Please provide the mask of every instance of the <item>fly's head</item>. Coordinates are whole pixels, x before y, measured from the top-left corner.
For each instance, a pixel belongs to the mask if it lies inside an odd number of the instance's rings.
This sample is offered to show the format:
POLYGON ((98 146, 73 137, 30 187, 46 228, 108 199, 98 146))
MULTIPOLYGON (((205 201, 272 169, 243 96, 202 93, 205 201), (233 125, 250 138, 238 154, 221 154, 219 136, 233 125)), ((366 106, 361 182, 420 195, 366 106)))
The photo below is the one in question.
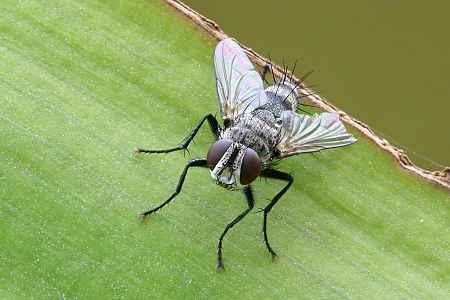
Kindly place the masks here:
POLYGON ((230 139, 220 139, 213 144, 210 148, 207 155, 207 162, 210 169, 213 180, 218 184, 228 189, 234 189, 238 186, 244 186, 249 184, 257 178, 262 168, 262 163, 260 158, 256 152, 252 149, 248 148, 241 144, 234 142, 230 139))

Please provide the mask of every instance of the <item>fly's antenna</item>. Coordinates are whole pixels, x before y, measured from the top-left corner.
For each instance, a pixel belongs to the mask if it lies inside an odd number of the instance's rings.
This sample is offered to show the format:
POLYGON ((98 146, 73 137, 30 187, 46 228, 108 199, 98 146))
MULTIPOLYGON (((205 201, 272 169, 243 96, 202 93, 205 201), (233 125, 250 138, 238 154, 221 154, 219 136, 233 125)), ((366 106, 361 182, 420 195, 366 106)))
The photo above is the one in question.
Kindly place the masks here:
POLYGON ((229 173, 228 180, 230 181, 233 175, 233 169, 232 164, 229 164, 228 167, 229 173))

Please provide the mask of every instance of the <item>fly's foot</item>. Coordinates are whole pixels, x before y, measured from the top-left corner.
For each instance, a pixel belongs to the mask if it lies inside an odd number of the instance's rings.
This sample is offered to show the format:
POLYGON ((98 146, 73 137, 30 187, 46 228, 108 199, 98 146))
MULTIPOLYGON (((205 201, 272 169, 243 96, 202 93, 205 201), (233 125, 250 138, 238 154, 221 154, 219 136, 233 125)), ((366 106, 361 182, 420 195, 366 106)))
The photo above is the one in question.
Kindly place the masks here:
POLYGON ((147 218, 148 214, 144 213, 138 213, 139 220, 140 219, 143 221, 147 218))
POLYGON ((271 249, 269 251, 272 257, 272 261, 275 261, 278 257, 279 259, 279 257, 276 252, 271 249))
POLYGON ((185 147, 181 150, 183 150, 183 157, 186 157, 186 152, 190 157, 190 153, 187 147, 185 147))
POLYGON ((271 255, 272 259, 272 261, 274 261, 278 258, 279 258, 278 254, 273 250, 271 246, 265 238, 265 241, 267 249, 271 255))
POLYGON ((134 150, 133 154, 132 155, 133 157, 138 155, 141 151, 141 149, 136 147, 134 150))
POLYGON ((219 260, 216 268, 216 271, 219 272, 222 270, 225 271, 225 268, 223 263, 222 260, 219 260))

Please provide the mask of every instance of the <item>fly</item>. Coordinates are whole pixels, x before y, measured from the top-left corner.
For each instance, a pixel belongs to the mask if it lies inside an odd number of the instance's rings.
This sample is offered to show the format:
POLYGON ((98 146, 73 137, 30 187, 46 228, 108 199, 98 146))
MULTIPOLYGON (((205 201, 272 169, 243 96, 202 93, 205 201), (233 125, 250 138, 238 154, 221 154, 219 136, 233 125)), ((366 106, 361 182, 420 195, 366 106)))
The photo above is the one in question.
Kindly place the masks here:
POLYGON ((302 96, 299 87, 284 76, 283 80, 275 81, 264 89, 265 72, 261 76, 237 43, 231 39, 224 39, 217 45, 214 54, 214 63, 217 89, 221 117, 223 121, 223 127, 212 114, 205 115, 179 146, 163 150, 148 150, 137 148, 133 154, 146 153, 167 153, 180 150, 186 150, 202 125, 207 121, 215 138, 216 142, 210 147, 206 158, 190 160, 185 167, 175 190, 166 201, 154 208, 138 214, 143 218, 161 209, 180 193, 189 168, 194 167, 209 168, 212 179, 218 184, 228 189, 241 189, 246 199, 247 208, 227 225, 218 240, 218 259, 217 270, 224 269, 222 250, 223 239, 228 231, 248 214, 254 208, 254 198, 251 184, 258 176, 285 181, 286 184, 263 210, 263 233, 265 246, 274 260, 277 256, 270 243, 267 234, 267 216, 274 206, 290 187, 294 180, 292 175, 275 169, 274 163, 289 156, 348 145, 357 141, 352 134, 348 133, 337 115, 329 113, 315 114, 311 116, 296 113, 302 96))

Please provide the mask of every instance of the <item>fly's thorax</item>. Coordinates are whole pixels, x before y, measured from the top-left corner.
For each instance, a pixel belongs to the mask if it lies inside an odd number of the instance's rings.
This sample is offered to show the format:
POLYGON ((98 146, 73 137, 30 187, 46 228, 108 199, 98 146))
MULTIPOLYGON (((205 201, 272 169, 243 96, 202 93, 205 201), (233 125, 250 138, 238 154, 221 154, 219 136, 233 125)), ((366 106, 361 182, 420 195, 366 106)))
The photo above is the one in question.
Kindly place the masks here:
POLYGON ((254 150, 265 164, 269 159, 270 151, 275 147, 279 140, 281 132, 281 126, 280 119, 274 116, 272 112, 265 110, 258 109, 250 114, 242 115, 235 123, 225 130, 223 134, 224 138, 234 141, 254 150))
POLYGON ((272 84, 265 89, 269 104, 271 102, 281 102, 284 106, 284 110, 296 111, 297 107, 299 103, 299 88, 293 83, 289 81, 285 80, 284 82, 282 81, 272 84))

